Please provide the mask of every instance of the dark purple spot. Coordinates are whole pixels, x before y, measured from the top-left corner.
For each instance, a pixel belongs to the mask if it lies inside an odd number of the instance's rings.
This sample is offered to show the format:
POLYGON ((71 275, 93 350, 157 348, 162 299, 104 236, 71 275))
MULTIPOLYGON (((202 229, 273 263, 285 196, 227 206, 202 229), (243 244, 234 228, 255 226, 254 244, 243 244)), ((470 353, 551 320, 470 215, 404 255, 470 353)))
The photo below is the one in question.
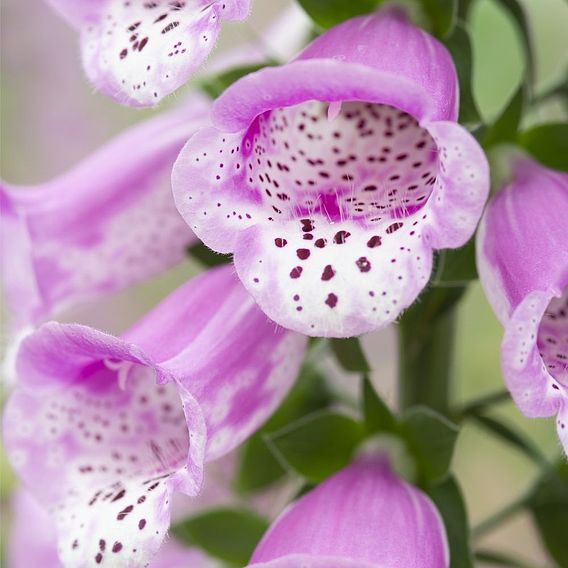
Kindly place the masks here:
POLYGON ((130 513, 131 513, 134 508, 132 505, 130 505, 126 507, 126 508, 119 512, 119 513, 117 516, 117 520, 122 520, 130 513))
POLYGON ((310 232, 314 230, 314 224, 313 220, 309 219, 301 219, 300 221, 302 225, 302 231, 305 232, 310 232))
POLYGON ((112 551, 114 553, 118 553, 123 547, 122 543, 118 542, 116 542, 113 544, 112 551))
POLYGON ((326 303, 330 308, 334 308, 337 304, 338 300, 337 296, 333 293, 329 293, 325 301, 325 305, 326 303))
POLYGON ((95 556, 95 560, 97 564, 101 564, 103 557, 103 556, 100 552, 95 556))
POLYGON ((318 248, 324 248, 326 245, 326 240, 322 238, 318 238, 314 243, 314 245, 318 248))
POLYGON ((283 238, 277 238, 276 237, 275 242, 276 247, 281 248, 282 248, 287 245, 287 240, 283 238))
POLYGON ((368 240, 367 245, 370 248, 375 248, 381 245, 382 243, 381 237, 375 235, 368 240))
POLYGON ((396 231, 400 229, 403 225, 404 224, 400 222, 396 222, 387 227, 386 232, 387 234, 391 234, 396 231))
POLYGON ((328 281, 334 277, 335 273, 334 269, 331 265, 327 265, 324 269, 321 278, 324 281, 328 281))
POLYGON ((144 519, 140 519, 138 526, 139 530, 143 530, 146 525, 146 520, 144 519))
POLYGON ((344 230, 341 230, 336 233, 334 237, 334 242, 337 244, 341 244, 345 243, 347 239, 350 235, 350 233, 344 230))
POLYGON ((310 255, 310 251, 307 249, 297 249, 297 254, 298 258, 302 260, 306 260, 310 255))
POLYGON ((369 272, 371 269, 371 264, 369 260, 365 257, 360 257, 355 263, 361 272, 369 272))
POLYGON ((302 267, 298 266, 294 268, 293 268, 291 272, 290 271, 290 276, 292 279, 296 279, 300 277, 303 270, 302 267))

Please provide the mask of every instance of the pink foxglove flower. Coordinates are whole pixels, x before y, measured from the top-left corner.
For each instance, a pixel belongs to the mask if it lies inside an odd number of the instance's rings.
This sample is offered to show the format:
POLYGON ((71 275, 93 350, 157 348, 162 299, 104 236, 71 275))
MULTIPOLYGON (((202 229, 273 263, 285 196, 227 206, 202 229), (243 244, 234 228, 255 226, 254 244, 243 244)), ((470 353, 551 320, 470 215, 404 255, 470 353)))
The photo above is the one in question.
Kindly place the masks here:
POLYGON ((492 199, 483 218, 477 238, 477 263, 481 281, 488 299, 506 331, 502 345, 502 368, 507 385, 517 405, 529 417, 557 416, 557 429, 564 448, 568 454, 568 192, 568 175, 549 170, 525 157, 513 163, 513 180, 492 199))
POLYGON ((488 168, 483 152, 469 133, 456 123, 458 86, 453 62, 445 48, 432 37, 410 24, 401 10, 387 7, 376 14, 347 21, 317 38, 295 61, 281 67, 264 69, 239 80, 218 99, 213 108, 214 127, 202 129, 191 138, 174 166, 173 183, 177 206, 189 225, 210 248, 223 253, 233 253, 236 269, 243 283, 269 317, 285 327, 316 336, 352 336, 389 324, 414 300, 430 278, 433 250, 463 245, 472 236, 488 192, 488 168))
POLYGON ((117 566, 144 566, 158 550, 169 526, 172 492, 196 495, 201 489, 203 464, 223 456, 249 436, 268 418, 295 380, 303 354, 305 337, 275 327, 256 306, 228 266, 198 276, 172 294, 120 338, 81 325, 46 323, 22 342, 16 366, 21 387, 10 398, 5 413, 5 443, 12 465, 24 483, 53 515, 59 537, 59 555, 64 565, 80 568, 107 561, 117 566))
POLYGON ((290 507, 274 522, 255 550, 250 564, 251 568, 389 568, 448 568, 449 556, 444 525, 437 510, 425 494, 395 476, 384 458, 374 456, 361 458, 321 484, 290 507))
POLYGON ((251 0, 131 0, 47 0, 80 33, 83 65, 88 78, 100 91, 121 103, 133 106, 152 106, 184 84, 204 61, 215 46, 222 19, 243 20, 249 14, 251 0))
POLYGON ((5 187, 0 192, 2 211, 2 271, 8 303, 16 330, 45 319, 79 301, 115 291, 143 280, 178 263, 184 258, 185 247, 196 238, 181 219, 171 198, 170 179, 171 166, 184 141, 204 122, 209 110, 208 101, 194 95, 181 108, 148 120, 128 130, 66 173, 45 184, 32 187, 5 187))

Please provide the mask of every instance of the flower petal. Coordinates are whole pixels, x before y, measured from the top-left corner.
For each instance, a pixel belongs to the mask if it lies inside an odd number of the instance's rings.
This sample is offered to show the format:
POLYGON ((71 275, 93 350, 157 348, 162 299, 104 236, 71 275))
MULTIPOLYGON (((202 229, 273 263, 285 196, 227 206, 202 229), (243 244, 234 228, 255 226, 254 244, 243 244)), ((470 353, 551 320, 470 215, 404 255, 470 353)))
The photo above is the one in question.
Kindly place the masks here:
POLYGON ((282 67, 268 68, 247 76, 224 92, 214 106, 214 118, 218 127, 231 132, 246 128, 255 117, 265 111, 282 106, 290 106, 309 99, 326 101, 349 100, 377 101, 394 106, 412 115, 419 120, 453 120, 457 118, 458 93, 457 78, 453 62, 445 47, 431 36, 409 23, 402 9, 388 6, 371 15, 351 19, 327 31, 316 39, 292 62, 282 67))
POLYGON ((428 236, 429 243, 434 249, 457 248, 464 245, 473 235, 489 193, 489 166, 483 151, 473 136, 458 124, 450 122, 437 122, 423 125, 435 142, 439 158, 439 168, 432 197, 428 202, 427 207, 431 213, 431 229, 428 236))
POLYGON ((207 245, 220 252, 234 252, 235 265, 242 281, 268 316, 285 327, 311 335, 343 337, 365 333, 395 320, 403 309, 410 305, 430 278, 433 248, 461 246, 473 233, 488 192, 488 164, 474 139, 461 127, 447 122, 421 125, 408 114, 388 105, 347 101, 337 106, 313 101, 270 111, 257 118, 246 131, 231 135, 211 128, 200 130, 183 149, 175 165, 172 179, 177 207, 191 227, 207 245))
POLYGON ((513 180, 492 198, 483 217, 477 237, 477 263, 481 282, 489 301, 501 321, 505 323, 512 312, 525 296, 534 290, 547 291, 568 286, 568 255, 566 221, 568 217, 568 175, 547 169, 527 158, 517 159, 512 164, 513 180))
POLYGON ((207 57, 216 43, 221 19, 242 20, 248 16, 251 0, 157 0, 152 2, 112 0, 48 0, 51 6, 81 32, 82 56, 85 70, 90 80, 104 93, 121 103, 133 106, 152 106, 185 83, 207 57))
POLYGON ((306 338, 275 328, 258 309, 227 266, 190 281, 160 304, 120 339, 80 325, 48 323, 23 340, 16 365, 22 387, 10 398, 5 415, 6 447, 14 467, 27 485, 50 509, 58 526, 61 559, 70 566, 88 566, 110 556, 125 565, 143 565, 155 554, 169 526, 171 493, 176 490, 194 496, 201 488, 203 463, 228 453, 267 419, 292 385, 302 360, 306 338))
POLYGON ((62 308, 92 297, 118 290, 143 280, 180 262, 184 257, 185 248, 195 237, 180 218, 171 200, 169 176, 172 163, 182 143, 205 119, 208 109, 207 101, 195 95, 182 108, 148 120, 121 135, 70 171, 48 183, 30 188, 6 188, 0 192, 3 217, 1 237, 11 245, 2 247, 3 274, 15 329, 40 321, 62 308))
MULTIPOLYGON (((441 568, 449 566, 449 560, 445 529, 439 513, 425 494, 396 477, 382 456, 367 456, 359 459, 319 485, 284 511, 265 534, 253 554, 250 566, 283 566, 292 566, 292 563, 269 563, 275 559, 302 558, 308 555, 315 558, 345 559, 358 562, 363 566, 387 566, 391 568, 441 568)), ((327 566, 353 566, 355 564, 332 562, 327 566)), ((306 566, 323 566, 322 562, 316 561, 306 566)))
POLYGON ((422 214, 420 213, 398 222, 386 222, 362 229, 354 222, 335 223, 332 227, 320 217, 312 216, 309 220, 314 228, 311 233, 302 233, 302 221, 293 221, 275 226, 259 226, 244 232, 235 250, 235 265, 242 282, 268 316, 287 328, 311 335, 330 337, 347 337, 365 333, 394 321, 402 311, 413 302, 427 282, 431 271, 432 252, 422 244, 418 227, 413 223, 420 223, 422 214), (306 234, 313 235, 313 241, 302 240, 306 234), (393 226, 400 232, 393 236, 393 226))
POLYGON ((539 337, 542 318, 555 294, 536 291, 530 294, 519 304, 506 325, 501 351, 503 372, 508 387, 516 403, 524 414, 530 417, 538 417, 551 416, 557 412, 562 399, 568 397, 568 384, 563 384, 550 373, 540 352, 549 336, 546 329, 542 330, 543 336, 539 337), (541 344, 539 350, 539 338, 541 344))

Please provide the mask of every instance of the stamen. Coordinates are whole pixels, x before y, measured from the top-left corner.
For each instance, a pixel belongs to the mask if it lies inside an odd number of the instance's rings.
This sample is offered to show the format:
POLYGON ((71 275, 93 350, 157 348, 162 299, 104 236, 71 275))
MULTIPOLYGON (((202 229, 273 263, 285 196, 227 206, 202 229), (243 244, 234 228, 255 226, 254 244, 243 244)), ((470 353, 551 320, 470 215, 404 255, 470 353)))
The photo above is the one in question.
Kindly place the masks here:
POLYGON ((117 380, 119 388, 123 391, 125 391, 130 372, 134 365, 134 363, 129 361, 124 361, 112 359, 104 359, 103 364, 110 370, 117 372, 117 380))
POLYGON ((338 117, 341 111, 342 105, 342 101, 334 101, 330 103, 329 104, 327 115, 328 121, 332 122, 334 120, 338 117))

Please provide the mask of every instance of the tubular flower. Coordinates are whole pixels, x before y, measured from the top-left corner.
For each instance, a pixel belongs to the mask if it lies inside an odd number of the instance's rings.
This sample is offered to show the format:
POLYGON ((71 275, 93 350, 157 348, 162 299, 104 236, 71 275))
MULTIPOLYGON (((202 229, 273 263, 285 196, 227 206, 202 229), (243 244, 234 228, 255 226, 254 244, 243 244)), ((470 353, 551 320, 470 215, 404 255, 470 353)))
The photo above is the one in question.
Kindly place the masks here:
POLYGON ((362 458, 327 480, 287 509, 272 525, 255 550, 250 564, 251 568, 403 568, 446 568, 450 564, 445 529, 439 514, 427 496, 417 489, 397 478, 392 472, 385 458, 375 456, 362 458))
POLYGON ((118 102, 132 106, 152 106, 184 84, 204 61, 215 46, 222 19, 243 20, 249 13, 251 0, 131 0, 48 0, 49 4, 80 32, 83 66, 89 79, 98 89, 118 102))
POLYGON ((185 247, 196 238, 180 218, 171 198, 169 175, 174 159, 186 138, 203 124, 209 109, 208 102, 194 95, 183 107, 137 125, 115 139, 65 174, 47 183, 33 187, 0 188, 3 221, 0 233, 3 242, 1 259, 7 298, 15 330, 45 319, 60 309, 82 300, 117 290, 141 281, 180 262, 184 257, 185 247))
POLYGON ((22 342, 16 366, 21 387, 10 397, 5 414, 5 442, 12 466, 36 497, 47 507, 54 518, 59 537, 59 555, 63 565, 78 568, 107 563, 113 566, 142 566, 148 563, 160 546, 170 523, 170 503, 174 491, 196 496, 201 487, 203 464, 227 454, 263 423, 285 395, 298 373, 306 337, 276 328, 257 307, 227 266, 204 274, 178 289, 119 339, 82 325, 46 323, 22 342))
POLYGON ((463 246, 475 230, 488 190, 488 166, 476 141, 456 121, 458 88, 454 66, 444 46, 408 22, 402 10, 388 7, 371 16, 352 19, 321 35, 288 65, 264 69, 239 80, 216 101, 213 108, 214 127, 203 128, 190 139, 174 166, 173 185, 177 206, 191 228, 213 250, 232 254, 240 279, 265 312, 280 325, 311 335, 343 337, 365 333, 393 321, 416 297, 429 280, 433 249, 463 246))
POLYGON ((492 199, 484 215, 477 238, 477 263, 481 281, 488 299, 505 328, 505 333, 502 345, 502 368, 507 385, 516 403, 524 414, 530 417, 557 416, 557 429, 565 450, 568 454, 568 246, 568 176, 545 168, 527 158, 522 158, 513 163, 513 180, 492 199))

